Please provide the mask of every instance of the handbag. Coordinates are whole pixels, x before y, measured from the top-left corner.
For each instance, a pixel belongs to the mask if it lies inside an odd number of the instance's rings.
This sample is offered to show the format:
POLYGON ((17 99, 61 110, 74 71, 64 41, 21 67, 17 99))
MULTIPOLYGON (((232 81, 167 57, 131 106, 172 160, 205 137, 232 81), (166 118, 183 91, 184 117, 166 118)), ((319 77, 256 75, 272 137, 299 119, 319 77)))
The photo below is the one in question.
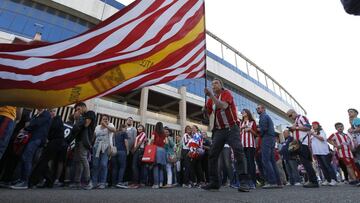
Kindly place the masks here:
POLYGON ((177 161, 177 157, 175 153, 171 154, 167 154, 167 159, 168 163, 176 163, 177 161))
POLYGON ((291 142, 289 144, 288 151, 293 154, 299 154, 302 143, 308 136, 308 134, 302 139, 301 143, 300 141, 295 139, 291 142))
POLYGON ((109 145, 108 150, 108 155, 111 157, 116 156, 117 152, 117 147, 112 145, 109 145))
POLYGON ((150 164, 154 163, 156 158, 156 154, 157 146, 155 145, 146 145, 144 151, 144 153, 142 159, 141 159, 143 163, 146 163, 150 164))
POLYGON ((32 136, 31 133, 27 132, 28 131, 21 130, 17 136, 16 137, 13 143, 13 148, 14 152, 16 155, 20 155, 24 149, 25 147, 29 142, 32 136))
POLYGON ((109 144, 108 151, 108 156, 111 157, 116 156, 117 154, 117 148, 114 143, 115 143, 115 136, 111 136, 112 142, 114 144, 109 144))

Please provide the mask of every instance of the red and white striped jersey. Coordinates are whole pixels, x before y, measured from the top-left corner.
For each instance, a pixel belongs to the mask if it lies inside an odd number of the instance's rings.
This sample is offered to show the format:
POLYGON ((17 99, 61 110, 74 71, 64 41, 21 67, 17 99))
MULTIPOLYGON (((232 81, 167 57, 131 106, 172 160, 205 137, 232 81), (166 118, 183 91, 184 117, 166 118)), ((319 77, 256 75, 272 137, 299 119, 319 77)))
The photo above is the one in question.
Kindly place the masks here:
POLYGON ((187 133, 185 133, 182 138, 182 149, 189 149, 188 144, 191 138, 191 137, 192 136, 187 133))
POLYGON ((336 147, 337 146, 342 146, 341 150, 336 148, 336 151, 339 158, 353 158, 353 153, 352 155, 351 148, 353 144, 354 144, 351 138, 346 134, 336 132, 338 133, 334 133, 327 139, 335 142, 336 147))
MULTIPOLYGON (((246 133, 245 129, 242 129, 240 132, 240 137, 243 147, 250 147, 255 148, 256 146, 255 139, 255 135, 249 131, 247 132, 246 133)), ((251 121, 247 120, 247 121, 242 121, 240 127, 242 128, 250 128, 254 131, 256 132, 257 130, 256 122, 255 121, 251 121)))
POLYGON ((147 137, 145 133, 146 132, 142 132, 138 135, 137 136, 135 140, 135 146, 136 146, 140 143, 141 143, 140 147, 138 147, 143 149, 145 146, 146 141, 147 143, 147 137))
MULTIPOLYGON (((297 140, 301 141, 303 140, 302 144, 304 145, 308 145, 309 143, 309 137, 308 137, 304 139, 304 138, 308 133, 308 132, 297 130, 295 130, 294 133, 294 138, 297 140)), ((298 127, 304 127, 311 126, 308 119, 304 116, 300 115, 298 115, 295 120, 295 125, 298 127)))
POLYGON ((236 106, 234 99, 230 91, 226 89, 222 91, 220 95, 216 96, 217 98, 218 99, 228 104, 228 107, 225 109, 216 108, 211 98, 209 98, 206 104, 206 105, 209 115, 213 113, 214 111, 215 119, 215 124, 214 128, 219 129, 229 128, 239 124, 238 122, 236 106))

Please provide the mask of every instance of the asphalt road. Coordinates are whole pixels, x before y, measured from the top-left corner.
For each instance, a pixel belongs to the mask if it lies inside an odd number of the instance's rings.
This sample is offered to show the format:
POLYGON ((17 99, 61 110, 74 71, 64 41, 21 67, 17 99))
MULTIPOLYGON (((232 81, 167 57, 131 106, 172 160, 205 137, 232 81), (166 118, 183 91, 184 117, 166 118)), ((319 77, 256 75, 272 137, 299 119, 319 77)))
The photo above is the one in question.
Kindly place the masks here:
POLYGON ((204 191, 200 189, 173 188, 169 189, 153 189, 149 188, 137 189, 116 189, 94 190, 87 191, 83 190, 65 189, 60 188, 56 189, 33 189, 22 191, 18 191, 7 189, 0 189, 0 203, 15 202, 30 202, 34 203, 42 202, 46 203, 59 202, 74 202, 78 203, 101 202, 125 202, 129 203, 136 202, 163 202, 170 203, 181 202, 198 203, 203 202, 207 203, 214 202, 278 202, 286 203, 293 202, 334 202, 338 203, 343 202, 360 202, 360 187, 345 185, 343 186, 329 187, 324 187, 312 189, 308 189, 294 186, 288 186, 281 189, 259 189, 253 190, 249 193, 240 193, 236 190, 231 188, 222 188, 218 191, 204 191))

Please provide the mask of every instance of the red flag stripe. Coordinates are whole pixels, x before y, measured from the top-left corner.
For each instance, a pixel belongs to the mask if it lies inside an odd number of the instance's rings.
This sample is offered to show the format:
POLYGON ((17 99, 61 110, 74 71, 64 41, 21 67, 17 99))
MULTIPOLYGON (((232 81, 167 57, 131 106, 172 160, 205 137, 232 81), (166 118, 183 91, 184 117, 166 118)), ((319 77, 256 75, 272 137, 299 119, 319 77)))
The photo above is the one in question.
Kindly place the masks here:
MULTIPOLYGON (((103 60, 107 58, 116 57, 121 56, 121 54, 114 53, 111 55, 109 54, 105 56, 94 57, 90 59, 76 60, 59 60, 47 63, 28 70, 18 69, 14 69, 13 67, 5 66, 0 66, 0 71, 7 71, 19 74, 23 74, 38 75, 42 73, 47 70, 48 72, 59 69, 65 65, 65 67, 73 67, 85 64, 91 63, 92 61, 96 61, 103 60)), ((162 50, 166 45, 173 40, 178 40, 182 38, 185 34, 186 29, 193 28, 201 18, 201 13, 199 9, 196 14, 186 21, 187 28, 182 28, 178 34, 174 35, 174 37, 169 39, 158 45, 152 50, 148 51, 147 54, 152 52, 162 50)), ((121 60, 113 61, 119 63, 124 63, 131 60, 136 60, 139 58, 143 58, 147 55, 139 55, 138 57, 121 60)))
MULTIPOLYGON (((46 90, 53 90, 66 88, 74 86, 96 78, 107 71, 111 69, 116 65, 120 63, 116 61, 106 64, 98 64, 79 71, 74 72, 56 77, 48 80, 35 83, 32 83, 28 81, 16 81, 4 79, 0 79, 1 84, 0 89, 5 89, 10 88, 16 86, 17 88, 32 89, 32 88, 46 90)), ((184 57, 185 54, 190 52, 201 43, 204 41, 200 34, 197 39, 186 45, 180 49, 172 53, 166 57, 158 64, 151 68, 146 72, 150 72, 164 67, 168 67, 175 63, 184 57)))

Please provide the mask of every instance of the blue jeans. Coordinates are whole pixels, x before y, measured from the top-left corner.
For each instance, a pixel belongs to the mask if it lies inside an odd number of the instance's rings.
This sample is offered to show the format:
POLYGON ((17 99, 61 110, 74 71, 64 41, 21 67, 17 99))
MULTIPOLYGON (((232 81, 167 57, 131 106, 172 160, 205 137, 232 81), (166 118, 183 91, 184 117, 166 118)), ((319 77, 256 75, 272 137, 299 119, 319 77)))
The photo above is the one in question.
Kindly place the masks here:
POLYGON ((14 128, 15 122, 11 119, 7 117, 4 116, 0 116, 0 159, 1 161, 2 157, 6 150, 10 139, 14 128))
POLYGON ((105 184, 107 179, 108 167, 108 163, 109 157, 106 149, 104 153, 100 152, 99 157, 96 157, 96 148, 94 148, 93 150, 93 154, 92 173, 92 181, 95 186, 99 183, 101 184, 105 184))
POLYGON ((116 156, 112 157, 112 184, 115 185, 118 183, 124 182, 123 181, 124 175, 126 167, 127 161, 127 155, 125 151, 118 151, 116 156))
POLYGON ((319 163, 325 177, 328 182, 331 182, 332 178, 334 180, 336 180, 336 174, 334 170, 331 165, 331 157, 328 156, 330 155, 316 155, 317 160, 319 163))
POLYGON ((160 185, 158 184, 163 183, 164 179, 163 168, 163 166, 159 164, 155 164, 153 170, 154 181, 154 185, 160 185))
POLYGON ((262 138, 261 151, 263 167, 264 168, 265 178, 268 184, 276 184, 280 183, 280 180, 275 159, 275 137, 271 136, 265 136, 263 137, 262 138))
POLYGON ((291 185, 294 185, 296 183, 300 183, 301 181, 301 179, 298 170, 298 164, 296 160, 291 160, 291 159, 289 160, 285 160, 285 166, 289 177, 289 181, 291 185))
POLYGON ((27 183, 31 174, 32 170, 32 164, 34 156, 39 147, 40 147, 41 141, 40 139, 35 139, 37 140, 30 140, 30 141, 26 146, 22 155, 21 160, 21 180, 27 183))

